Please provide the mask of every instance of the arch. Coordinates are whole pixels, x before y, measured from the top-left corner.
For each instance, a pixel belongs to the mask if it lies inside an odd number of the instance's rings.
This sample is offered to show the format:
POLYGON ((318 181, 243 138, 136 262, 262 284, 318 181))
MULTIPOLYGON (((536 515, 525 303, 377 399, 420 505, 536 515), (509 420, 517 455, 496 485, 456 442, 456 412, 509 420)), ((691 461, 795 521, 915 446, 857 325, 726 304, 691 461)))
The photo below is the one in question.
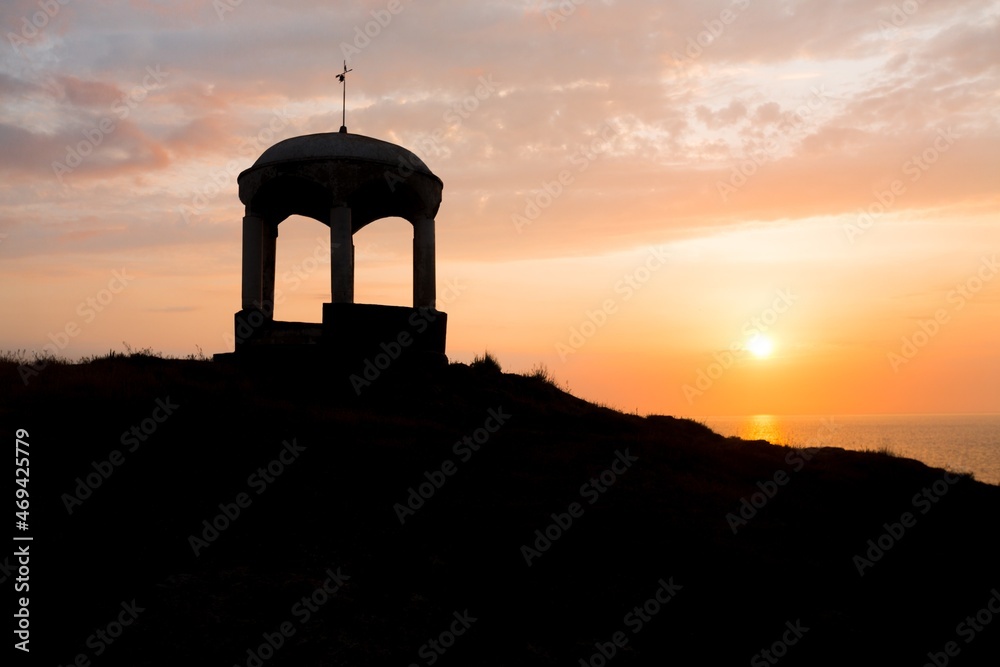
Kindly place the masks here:
MULTIPOLYGON (((322 312, 321 303, 329 301, 329 290, 330 252, 328 227, 307 216, 291 215, 280 223, 276 246, 276 259, 274 273, 274 302, 272 317, 319 324, 322 312)), ((265 285, 270 278, 265 274, 265 285)))
POLYGON ((412 273, 408 268, 412 263, 413 248, 412 244, 413 230, 412 223, 399 217, 390 217, 373 221, 354 234, 355 245, 356 301, 360 303, 381 303, 389 305, 406 305, 412 297, 412 273))

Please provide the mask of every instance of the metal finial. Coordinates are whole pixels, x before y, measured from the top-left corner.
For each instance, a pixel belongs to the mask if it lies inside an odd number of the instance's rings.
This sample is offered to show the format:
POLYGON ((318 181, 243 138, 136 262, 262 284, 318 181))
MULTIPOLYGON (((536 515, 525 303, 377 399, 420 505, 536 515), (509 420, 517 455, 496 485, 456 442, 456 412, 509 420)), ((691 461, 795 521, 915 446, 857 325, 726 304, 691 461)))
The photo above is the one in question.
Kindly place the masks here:
POLYGON ((347 133, 346 122, 346 74, 354 70, 347 68, 345 59, 343 67, 343 72, 337 75, 337 79, 343 84, 343 96, 342 119, 342 125, 340 129, 341 133, 347 133))

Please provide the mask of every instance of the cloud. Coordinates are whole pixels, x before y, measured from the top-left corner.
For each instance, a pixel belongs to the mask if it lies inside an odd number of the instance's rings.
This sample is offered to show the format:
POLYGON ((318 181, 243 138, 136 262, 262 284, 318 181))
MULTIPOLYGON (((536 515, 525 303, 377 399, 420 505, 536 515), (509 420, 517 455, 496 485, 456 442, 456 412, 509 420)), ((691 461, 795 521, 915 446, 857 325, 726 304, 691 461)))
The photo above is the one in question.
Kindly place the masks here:
MULTIPOLYGON (((584 251, 598 245, 755 220, 850 212, 870 201, 874 189, 898 176, 905 161, 948 125, 962 138, 898 203, 898 211, 947 205, 954 196, 970 207, 991 197, 990 176, 997 171, 990 153, 1000 134, 992 110, 999 76, 995 3, 926 4, 895 26, 890 7, 874 7, 862 0, 729 3, 671 2, 585 3, 554 26, 545 15, 556 3, 407 3, 387 20, 381 1, 339 8, 323 2, 241 3, 221 18, 209 4, 114 0, 58 17, 62 32, 44 46, 58 60, 0 73, 0 94, 10 109, 0 118, 1 166, 8 183, 40 193, 61 187, 52 163, 65 163, 106 117, 115 126, 63 180, 76 190, 98 183, 143 192, 143 207, 154 218, 176 222, 178 206, 190 203, 214 179, 227 182, 200 215, 218 222, 239 214, 232 162, 245 169, 268 144, 298 134, 336 130, 340 123, 340 86, 335 77, 346 49, 351 57, 347 124, 352 131, 395 141, 418 152, 447 183, 443 212, 502 234, 514 233, 510 218, 547 182, 569 168, 575 181, 529 232, 539 247, 584 251), (169 75, 122 119, 113 105, 140 85, 149 66, 169 75), (745 185, 724 202, 717 186, 755 154, 759 162, 745 185), (614 127, 614 136, 579 172, 576 163, 603 127, 614 127), (619 221, 598 240, 576 232, 611 218, 619 221), (816 86, 826 89, 823 105, 809 107, 816 86), (475 97, 482 80, 495 82, 488 97, 475 97), (701 46, 695 58, 684 54, 690 39, 701 46)), ((513 240, 484 247, 471 242, 463 248, 472 254, 534 251, 513 240)), ((27 195, 9 190, 1 196, 12 205, 27 195)), ((74 190, 87 208, 87 191, 74 190)))
POLYGON ((74 76, 64 76, 57 79, 67 100, 71 104, 79 107, 100 108, 110 107, 116 101, 122 98, 124 94, 118 86, 112 83, 97 81, 86 81, 74 76))

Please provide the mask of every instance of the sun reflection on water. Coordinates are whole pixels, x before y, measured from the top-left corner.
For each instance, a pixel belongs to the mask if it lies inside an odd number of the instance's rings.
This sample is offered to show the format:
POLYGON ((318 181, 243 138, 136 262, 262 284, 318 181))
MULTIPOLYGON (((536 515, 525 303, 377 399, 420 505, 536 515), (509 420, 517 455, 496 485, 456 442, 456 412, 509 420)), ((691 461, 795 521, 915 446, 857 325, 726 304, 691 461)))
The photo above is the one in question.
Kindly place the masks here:
POLYGON ((704 424, 726 437, 734 436, 747 440, 765 440, 773 443, 799 447, 830 446, 860 451, 886 448, 900 456, 917 459, 933 467, 945 467, 959 471, 972 471, 978 480, 1000 486, 1000 414, 977 415, 841 415, 831 416, 797 415, 790 416, 764 415, 705 418, 704 424))
POLYGON ((788 434, 774 415, 755 415, 750 417, 748 422, 740 426, 739 437, 746 440, 765 440, 773 444, 788 444, 790 439, 788 434))

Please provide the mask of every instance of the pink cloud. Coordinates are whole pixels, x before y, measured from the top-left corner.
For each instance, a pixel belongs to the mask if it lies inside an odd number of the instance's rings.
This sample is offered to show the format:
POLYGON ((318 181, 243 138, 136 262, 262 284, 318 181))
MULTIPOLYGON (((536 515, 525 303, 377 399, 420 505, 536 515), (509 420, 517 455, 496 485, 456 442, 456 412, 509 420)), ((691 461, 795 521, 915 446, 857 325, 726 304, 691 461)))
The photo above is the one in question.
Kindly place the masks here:
POLYGON ((108 108, 116 101, 121 99, 125 93, 115 84, 101 81, 86 81, 73 76, 62 76, 57 79, 67 100, 73 105, 94 108, 108 108))

